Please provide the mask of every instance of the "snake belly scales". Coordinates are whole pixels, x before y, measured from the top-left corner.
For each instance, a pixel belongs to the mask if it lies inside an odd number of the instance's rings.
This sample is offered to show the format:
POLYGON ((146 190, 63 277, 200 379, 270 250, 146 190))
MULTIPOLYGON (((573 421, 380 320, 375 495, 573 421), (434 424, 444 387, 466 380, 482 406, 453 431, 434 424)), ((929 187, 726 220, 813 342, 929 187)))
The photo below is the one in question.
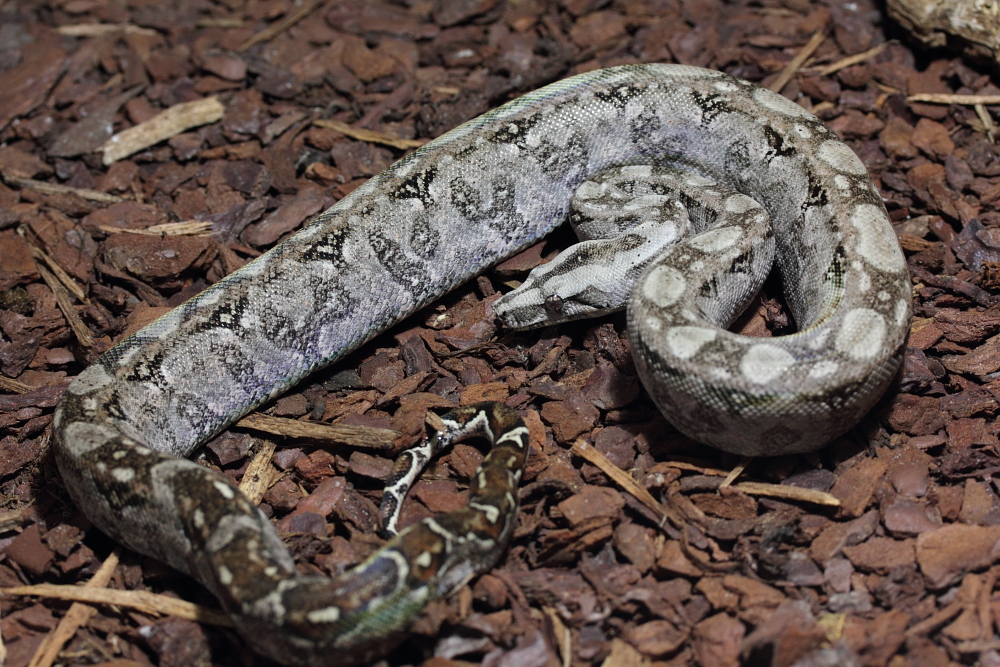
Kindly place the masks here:
MULTIPOLYGON (((374 177, 278 246, 109 350, 72 382, 54 414, 54 453, 67 489, 89 519, 112 538, 195 577, 217 596, 243 638, 258 652, 287 665, 354 664, 374 659, 399 639, 427 601, 452 591, 499 560, 516 524, 517 488, 527 449, 527 431, 515 412, 499 404, 469 405, 445 416, 446 429, 433 440, 430 450, 470 435, 484 435, 495 445, 471 481, 468 507, 410 526, 358 567, 332 579, 302 576, 265 515, 220 476, 184 457, 237 419, 499 261, 535 243, 569 217, 584 241, 533 272, 522 286, 493 304, 500 321, 517 329, 628 308, 629 339, 641 380, 662 412, 680 430, 703 443, 746 456, 813 451, 850 427, 873 405, 899 369, 907 337, 911 291, 906 266, 877 189, 857 156, 815 117, 782 96, 719 72, 678 65, 629 65, 578 75, 520 97, 443 135, 374 177), (777 338, 746 338, 724 329, 758 288, 775 261, 799 333, 777 338), (612 218, 607 211, 619 199, 625 212, 612 218)), ((393 473, 396 492, 411 483, 393 473)))

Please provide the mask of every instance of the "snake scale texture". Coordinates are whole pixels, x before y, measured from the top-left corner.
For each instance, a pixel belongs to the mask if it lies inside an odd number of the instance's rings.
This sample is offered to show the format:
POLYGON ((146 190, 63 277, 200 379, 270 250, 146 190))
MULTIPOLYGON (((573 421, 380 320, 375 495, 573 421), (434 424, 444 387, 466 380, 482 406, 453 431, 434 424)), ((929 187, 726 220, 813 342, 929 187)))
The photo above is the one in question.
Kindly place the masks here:
MULTIPOLYGON (((302 576, 265 516, 219 475, 183 458, 235 420, 500 260, 533 244, 568 218, 584 241, 533 272, 523 286, 494 303, 495 314, 513 329, 538 326, 628 307, 629 338, 644 385, 670 422, 699 441, 746 456, 813 451, 852 425, 873 405, 897 371, 904 351, 911 305, 907 270, 877 190, 859 158, 816 118, 778 94, 717 72, 676 65, 635 65, 581 74, 528 94, 463 125, 407 156, 323 213, 293 237, 111 349, 72 382, 56 411, 53 430, 57 462, 68 489, 85 514, 107 534, 198 579, 217 596, 245 640, 257 651, 287 665, 345 665, 370 661, 398 640, 426 601, 449 592, 498 561, 517 521, 517 488, 527 448, 527 432, 515 412, 499 404, 471 405, 444 416, 445 430, 404 466, 418 467, 431 452, 469 435, 485 436, 494 446, 472 481, 468 507, 407 528, 365 562, 333 580, 302 576), (775 263, 800 332, 781 338, 749 339, 725 331, 775 263)), ((392 478, 393 504, 413 475, 392 478)))

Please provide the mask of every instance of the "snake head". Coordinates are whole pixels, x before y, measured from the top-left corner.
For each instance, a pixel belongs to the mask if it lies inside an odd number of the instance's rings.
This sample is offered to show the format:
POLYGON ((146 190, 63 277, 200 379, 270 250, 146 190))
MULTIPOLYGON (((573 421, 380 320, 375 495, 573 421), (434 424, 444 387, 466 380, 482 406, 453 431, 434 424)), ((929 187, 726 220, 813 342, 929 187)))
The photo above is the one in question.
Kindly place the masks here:
POLYGON ((603 289, 601 285, 563 280, 538 281, 533 271, 524 284, 497 300, 493 305, 494 313, 505 327, 517 330, 539 328, 577 319, 595 317, 621 309, 625 303, 603 289))
POLYGON ((633 284, 645 266, 678 236, 678 226, 665 224, 658 218, 638 225, 621 235, 610 238, 586 240, 572 245, 549 262, 533 269, 522 285, 499 299, 493 305, 494 312, 506 327, 516 329, 538 328, 578 319, 597 317, 625 308, 633 284))

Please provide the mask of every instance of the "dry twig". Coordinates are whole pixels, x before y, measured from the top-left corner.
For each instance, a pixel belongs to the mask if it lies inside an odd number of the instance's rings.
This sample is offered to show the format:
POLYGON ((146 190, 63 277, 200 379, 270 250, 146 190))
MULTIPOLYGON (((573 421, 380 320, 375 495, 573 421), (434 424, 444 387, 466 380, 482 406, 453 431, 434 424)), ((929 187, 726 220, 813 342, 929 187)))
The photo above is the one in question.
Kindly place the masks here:
POLYGON ((174 105, 151 118, 114 135, 97 149, 104 153, 102 163, 106 166, 194 127, 212 123, 221 119, 226 110, 215 96, 174 105))
POLYGON ((209 221, 190 220, 178 222, 160 224, 141 229, 135 229, 121 228, 102 225, 98 226, 99 230, 109 233, 124 233, 155 236, 178 236, 183 235, 204 236, 208 235, 214 224, 209 221))
POLYGON ((1000 105, 1000 95, 968 95, 933 93, 926 94, 917 94, 906 97, 908 102, 917 102, 943 104, 970 105, 1000 105))
POLYGON ((335 130, 349 137, 362 141, 387 145, 402 150, 419 147, 427 143, 427 139, 403 139, 384 133, 361 128, 357 128, 340 121, 324 119, 313 120, 314 125, 335 130))
POLYGON ((755 482, 742 482, 731 487, 749 495, 766 496, 799 501, 820 505, 834 507, 839 507, 841 503, 836 497, 826 492, 789 485, 770 484, 755 482))
POLYGON ((258 505, 271 485, 282 475, 272 464, 272 458, 276 450, 276 443, 270 439, 256 438, 260 446, 247 468, 239 484, 240 491, 249 498, 253 504, 258 505))
POLYGON ((75 24, 59 26, 55 30, 62 35, 76 37, 99 37, 114 34, 120 32, 126 34, 140 34, 154 37, 158 37, 159 33, 154 30, 127 23, 113 24, 91 23, 75 24))
POLYGON ((257 413, 246 416, 236 423, 235 426, 266 432, 271 434, 297 438, 306 438, 317 441, 346 444, 351 446, 372 449, 384 450, 392 448, 396 439, 400 434, 395 430, 370 427, 309 422, 271 416, 257 413))
POLYGON ((770 89, 774 92, 779 93, 808 59, 822 43, 826 36, 826 27, 816 31, 806 44, 787 65, 775 81, 771 84, 770 89))
POLYGON ((613 464, 604 454, 582 439, 577 439, 571 447, 572 453, 584 459, 597 467, 615 482, 663 520, 669 520, 674 526, 683 526, 685 522, 654 498, 649 491, 636 482, 629 474, 613 464))
POLYGON ((90 331, 82 321, 70 299, 69 293, 51 272, 36 261, 36 266, 40 275, 53 293, 59 308, 79 343, 85 347, 90 347, 94 346, 94 339, 90 331))
MULTIPOLYGON (((56 628, 50 632, 39 646, 29 663, 27 667, 50 667, 55 661, 61 649, 75 634, 77 630, 87 622, 97 611, 89 606, 75 602, 60 621, 56 628)), ((88 590, 96 590, 105 589, 112 576, 119 561, 121 547, 117 547, 112 553, 102 564, 95 575, 81 588, 88 590)))
POLYGON ((58 194, 72 194, 88 200, 111 204, 126 201, 122 197, 87 188, 80 188, 15 176, 5 176, 4 179, 8 184, 30 189, 45 195, 58 194))
POLYGON ((269 41, 279 34, 283 32, 313 12, 322 2, 322 0, 308 0, 303 6, 287 15, 264 29, 256 33, 239 45, 235 51, 242 52, 257 44, 269 41))
POLYGON ((35 388, 31 386, 14 379, 3 376, 0 376, 0 389, 14 393, 18 393, 23 394, 35 388))
POLYGON ((11 587, 1 590, 6 595, 29 595, 96 604, 114 605, 134 609, 142 613, 153 615, 170 615, 190 620, 222 626, 232 626, 232 621, 227 615, 220 611, 175 598, 143 591, 128 591, 67 585, 39 584, 40 585, 11 587))
POLYGON ((888 41, 878 45, 861 53, 846 57, 822 68, 817 71, 817 76, 827 76, 843 69, 865 61, 880 53, 892 42, 888 41))

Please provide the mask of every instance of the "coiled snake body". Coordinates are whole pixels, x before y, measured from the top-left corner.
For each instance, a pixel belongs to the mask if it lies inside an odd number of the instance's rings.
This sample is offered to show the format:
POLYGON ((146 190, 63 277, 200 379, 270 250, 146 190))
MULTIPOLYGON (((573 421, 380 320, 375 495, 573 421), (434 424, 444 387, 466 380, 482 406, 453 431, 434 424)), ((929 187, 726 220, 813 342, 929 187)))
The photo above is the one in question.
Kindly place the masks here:
POLYGON ((493 404, 469 406, 444 417, 447 428, 429 447, 433 449, 470 434, 484 434, 495 446, 472 481, 468 507, 406 530, 366 562, 332 581, 301 576, 265 516, 218 475, 181 457, 249 411, 496 262, 534 243, 569 216, 585 241, 531 274, 524 286, 495 302, 495 312, 510 327, 536 326, 628 307, 630 338, 643 383, 668 418, 689 436, 746 456, 814 450, 853 424, 878 398, 898 368, 905 344, 911 302, 906 268, 877 191, 859 159, 817 119, 779 95, 720 73, 685 66, 643 65, 608 69, 573 77, 519 98, 444 135, 373 178, 274 249, 113 348, 77 377, 57 408, 53 429, 57 461, 69 491, 88 517, 111 537, 194 576, 216 594, 254 649, 288 665, 348 664, 370 660, 400 635, 426 601, 455 588, 496 562, 510 536, 517 511, 516 487, 527 448, 526 430, 512 410, 493 404), (765 278, 774 254, 799 333, 779 339, 746 339, 723 330, 765 278))

